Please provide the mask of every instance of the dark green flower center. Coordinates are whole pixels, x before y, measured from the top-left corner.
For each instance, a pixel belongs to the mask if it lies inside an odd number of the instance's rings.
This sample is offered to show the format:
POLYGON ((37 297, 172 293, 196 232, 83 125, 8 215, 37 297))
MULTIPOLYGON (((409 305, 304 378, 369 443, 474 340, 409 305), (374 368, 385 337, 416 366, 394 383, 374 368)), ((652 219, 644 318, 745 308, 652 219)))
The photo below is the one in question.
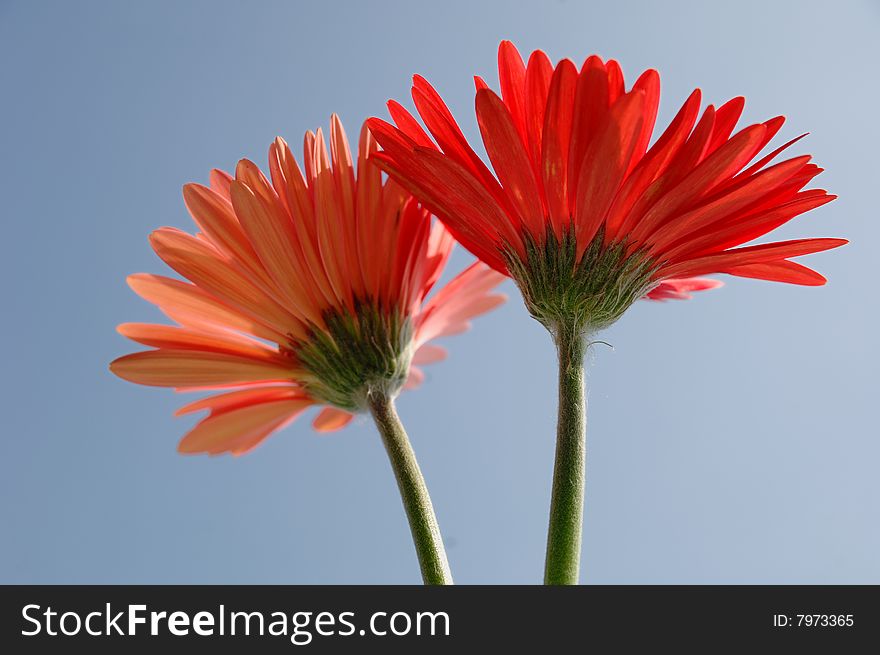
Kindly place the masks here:
POLYGON ((542 244, 528 235, 524 238, 526 255, 524 260, 511 248, 505 248, 502 253, 509 271, 521 290, 527 310, 555 336, 562 329, 583 335, 589 335, 607 327, 619 319, 629 306, 656 285, 651 279, 658 263, 639 252, 628 254, 624 243, 604 244, 604 230, 599 231, 589 245, 581 258, 577 261, 577 246, 573 228, 569 227, 560 241, 550 227, 542 244))
POLYGON ((324 314, 327 331, 315 329, 308 341, 294 344, 292 351, 304 371, 299 380, 310 394, 317 399, 342 409, 354 412, 366 410, 368 394, 379 391, 389 397, 396 396, 406 380, 412 356, 413 325, 410 319, 402 316, 397 310, 384 310, 371 302, 358 303, 354 315, 347 311, 329 310, 324 314))

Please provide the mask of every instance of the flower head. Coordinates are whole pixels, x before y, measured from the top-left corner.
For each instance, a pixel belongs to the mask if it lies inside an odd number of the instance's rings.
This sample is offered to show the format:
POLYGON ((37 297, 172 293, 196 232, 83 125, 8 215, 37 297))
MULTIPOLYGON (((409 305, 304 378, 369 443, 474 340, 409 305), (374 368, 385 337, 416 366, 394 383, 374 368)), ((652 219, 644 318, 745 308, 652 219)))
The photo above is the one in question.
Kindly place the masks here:
POLYGON ((468 329, 470 319, 497 306, 505 297, 491 292, 504 277, 482 263, 475 263, 427 299, 444 268, 454 243, 450 233, 395 181, 383 181, 381 172, 366 158, 378 148, 365 125, 361 132, 357 161, 353 161, 341 122, 332 116, 328 152, 321 130, 305 135, 303 169, 299 167, 286 143, 278 137, 269 150, 270 182, 251 161, 240 161, 233 176, 213 170, 209 187, 191 183, 184 187, 184 201, 200 231, 195 236, 173 228, 157 229, 149 239, 158 256, 188 281, 147 274, 132 275, 128 283, 137 293, 157 306, 178 325, 122 324, 120 333, 152 349, 118 358, 111 365, 112 372, 132 382, 188 390, 223 390, 179 409, 178 415, 206 409, 210 413, 180 442, 180 452, 245 453, 312 405, 325 405, 313 423, 319 432, 344 428, 356 412, 365 410, 368 393, 380 392, 392 398, 401 388, 417 386, 423 376, 419 366, 443 359, 446 351, 430 341, 468 329))
POLYGON ((428 132, 398 102, 388 102, 395 126, 376 118, 367 121, 384 151, 373 156, 385 171, 415 194, 472 253, 497 270, 515 278, 533 315, 551 329, 562 320, 581 332, 599 329, 616 320, 637 298, 686 298, 689 292, 719 285, 694 276, 719 273, 806 285, 824 284, 823 276, 789 259, 845 244, 843 239, 804 239, 740 247, 798 216, 835 198, 820 189, 802 190, 821 170, 805 155, 770 165, 796 138, 752 163, 781 128, 782 116, 734 132, 745 101, 737 97, 717 108, 709 104, 700 115, 701 91, 693 91, 665 131, 651 143, 659 99, 659 75, 654 69, 644 72, 627 91, 620 65, 591 55, 579 70, 568 58, 553 66, 543 51, 533 51, 526 66, 512 43, 504 41, 499 50, 500 97, 477 76, 476 116, 494 175, 467 142, 445 103, 427 81, 415 75, 412 98, 428 132))

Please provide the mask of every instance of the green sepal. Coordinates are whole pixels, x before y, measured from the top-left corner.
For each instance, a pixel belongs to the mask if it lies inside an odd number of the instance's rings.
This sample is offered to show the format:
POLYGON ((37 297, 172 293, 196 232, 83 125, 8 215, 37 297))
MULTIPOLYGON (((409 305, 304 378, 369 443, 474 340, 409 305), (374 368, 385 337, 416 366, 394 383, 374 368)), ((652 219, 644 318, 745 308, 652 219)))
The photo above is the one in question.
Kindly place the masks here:
POLYGON ((394 308, 384 309, 372 302, 357 302, 355 312, 335 310, 325 312, 324 317, 327 329, 313 329, 308 339, 293 345, 292 351, 304 371, 300 378, 303 385, 310 394, 317 399, 346 411, 358 412, 367 410, 367 395, 377 391, 389 398, 396 397, 405 382, 412 357, 413 326, 411 321, 394 308))
POLYGON ((626 243, 604 244, 604 229, 600 229, 579 260, 573 226, 568 226, 560 241, 549 226, 542 244, 528 234, 524 236, 525 260, 511 247, 505 248, 502 253, 510 273, 519 286, 528 312, 554 335, 563 329, 582 335, 592 334, 613 324, 637 300, 655 286, 652 276, 656 270, 656 262, 639 251, 627 254, 628 250, 626 243))

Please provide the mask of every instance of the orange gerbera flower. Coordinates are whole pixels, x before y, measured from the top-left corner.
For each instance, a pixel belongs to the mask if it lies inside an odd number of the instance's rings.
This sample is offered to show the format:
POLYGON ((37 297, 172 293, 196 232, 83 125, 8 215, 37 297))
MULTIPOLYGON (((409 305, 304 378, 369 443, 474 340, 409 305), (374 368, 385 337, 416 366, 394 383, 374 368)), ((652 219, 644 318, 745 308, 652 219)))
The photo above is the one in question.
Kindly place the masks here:
POLYGON ((446 351, 431 340, 465 330, 472 318, 497 306, 505 297, 490 292, 504 277, 478 262, 426 300, 442 272, 455 242, 439 221, 432 226, 429 213, 394 181, 382 182, 380 170, 366 159, 377 147, 365 126, 361 132, 357 162, 353 162, 342 124, 334 114, 331 123, 329 156, 321 130, 304 136, 304 175, 281 137, 269 147, 271 182, 248 160, 239 161, 234 177, 215 169, 210 176, 210 188, 192 183, 184 187, 184 200, 200 231, 194 236, 173 228, 160 228, 150 236, 155 253, 189 282, 142 273, 129 277, 131 288, 179 324, 174 326, 127 323, 118 327, 122 334, 153 349, 121 357, 111 364, 112 371, 129 382, 187 390, 224 390, 179 409, 178 415, 207 409, 209 414, 182 439, 178 448, 183 453, 240 454, 249 451, 312 405, 324 405, 312 424, 319 432, 338 430, 350 422, 354 413, 367 410, 367 396, 375 390, 393 398, 402 387, 415 387, 423 376, 419 366, 443 359, 446 351))

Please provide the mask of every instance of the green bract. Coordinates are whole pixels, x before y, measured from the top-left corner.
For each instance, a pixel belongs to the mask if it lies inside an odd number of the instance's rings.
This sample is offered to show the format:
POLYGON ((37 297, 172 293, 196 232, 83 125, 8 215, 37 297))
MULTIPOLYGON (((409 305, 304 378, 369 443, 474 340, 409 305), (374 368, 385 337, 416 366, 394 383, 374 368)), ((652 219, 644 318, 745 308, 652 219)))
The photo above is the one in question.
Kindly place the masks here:
POLYGON ((524 261, 512 248, 506 248, 503 254, 509 271, 521 290, 525 304, 531 315, 555 335, 563 329, 582 335, 591 334, 611 325, 637 300, 646 294, 656 283, 651 280, 657 264, 639 251, 628 255, 625 244, 604 244, 604 229, 598 232, 578 262, 574 230, 570 226, 564 233, 561 242, 549 227, 542 245, 528 234, 524 235, 526 257, 524 261))
POLYGON ((313 330, 309 340, 295 345, 292 349, 304 372, 299 378, 310 395, 326 403, 351 412, 366 411, 368 394, 378 392, 390 398, 397 396, 406 379, 413 352, 413 328, 411 319, 403 318, 397 310, 381 310, 372 302, 356 303, 355 314, 337 310, 324 312, 326 330, 313 330))

